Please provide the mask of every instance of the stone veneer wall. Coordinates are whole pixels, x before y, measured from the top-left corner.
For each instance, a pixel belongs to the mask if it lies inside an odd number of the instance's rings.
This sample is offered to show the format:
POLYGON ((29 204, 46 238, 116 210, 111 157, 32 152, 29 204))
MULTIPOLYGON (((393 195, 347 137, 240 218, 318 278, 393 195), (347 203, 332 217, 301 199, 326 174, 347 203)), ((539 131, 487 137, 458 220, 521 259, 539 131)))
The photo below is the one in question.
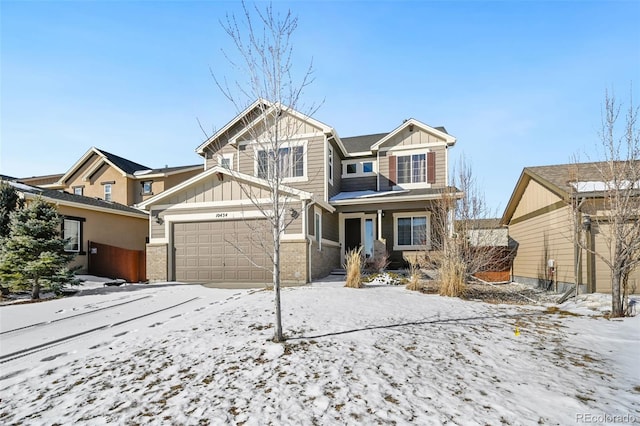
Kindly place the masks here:
POLYGON ((148 282, 153 282, 168 281, 167 244, 146 244, 146 271, 148 282))
POLYGON ((280 256, 281 260, 281 279, 282 283, 297 284, 303 284, 307 283, 307 240, 302 240, 300 241, 282 241, 281 244, 280 256))
POLYGON ((316 279, 325 277, 331 273, 335 269, 340 267, 340 247, 326 244, 323 244, 322 249, 318 251, 318 243, 314 240, 310 249, 311 255, 311 275, 312 279, 316 279))

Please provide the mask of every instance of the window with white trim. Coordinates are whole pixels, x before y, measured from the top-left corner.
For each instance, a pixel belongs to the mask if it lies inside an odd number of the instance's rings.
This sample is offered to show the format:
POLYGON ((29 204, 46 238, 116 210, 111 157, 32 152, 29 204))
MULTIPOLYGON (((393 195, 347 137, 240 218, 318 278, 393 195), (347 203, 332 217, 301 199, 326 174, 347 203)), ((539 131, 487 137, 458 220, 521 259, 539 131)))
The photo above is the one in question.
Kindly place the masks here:
POLYGON ((111 201, 112 199, 112 185, 111 183, 108 183, 104 184, 104 200, 107 201, 111 201))
POLYGON ((142 191, 143 195, 150 195, 153 193, 152 189, 152 185, 153 181, 143 181, 142 184, 142 191))
POLYGON ((278 149, 277 156, 273 150, 258 150, 256 154, 256 176, 260 178, 267 178, 273 175, 275 166, 283 179, 292 178, 305 178, 305 163, 304 146, 298 145, 278 149))
POLYGON ((63 238, 66 240, 64 248, 65 252, 71 252, 80 253, 82 250, 81 244, 82 240, 81 234, 82 226, 82 221, 78 219, 65 218, 63 224, 63 238))
POLYGON ((227 154, 222 154, 218 156, 218 165, 226 169, 231 170, 233 169, 233 153, 225 153, 227 154))
POLYGON ((430 247, 430 222, 428 213, 396 213, 394 216, 394 250, 399 250, 422 249, 430 247))
POLYGON ((330 184, 333 185, 333 180, 334 160, 334 153, 333 148, 330 144, 328 147, 328 179, 330 184))
POLYGON ((364 160, 346 160, 342 162, 343 169, 342 172, 342 177, 345 178, 358 177, 371 176, 375 175, 376 171, 376 164, 374 160, 370 159, 364 160))
POLYGON ((411 155, 397 156, 397 184, 422 183, 426 182, 426 154, 422 153, 423 154, 415 154, 411 155))
POLYGON ((74 194, 82 196, 83 195, 83 191, 84 187, 82 186, 75 186, 77 187, 73 187, 74 194))

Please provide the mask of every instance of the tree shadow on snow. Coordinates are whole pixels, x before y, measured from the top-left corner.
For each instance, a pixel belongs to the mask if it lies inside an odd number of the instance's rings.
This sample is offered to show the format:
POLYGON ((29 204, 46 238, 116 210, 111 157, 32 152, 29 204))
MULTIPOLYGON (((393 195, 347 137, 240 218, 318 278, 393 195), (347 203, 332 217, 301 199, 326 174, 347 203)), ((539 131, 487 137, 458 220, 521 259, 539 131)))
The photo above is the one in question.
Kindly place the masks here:
POLYGON ((530 313, 508 314, 504 314, 484 316, 478 316, 459 318, 440 318, 406 322, 394 324, 382 325, 375 325, 358 328, 353 329, 306 336, 290 337, 286 340, 297 340, 316 339, 326 337, 336 336, 366 331, 374 330, 391 329, 412 326, 416 326, 442 324, 454 324, 458 325, 465 324, 471 324, 490 319, 505 319, 509 318, 516 319, 526 317, 542 316, 545 312, 532 312, 530 313))

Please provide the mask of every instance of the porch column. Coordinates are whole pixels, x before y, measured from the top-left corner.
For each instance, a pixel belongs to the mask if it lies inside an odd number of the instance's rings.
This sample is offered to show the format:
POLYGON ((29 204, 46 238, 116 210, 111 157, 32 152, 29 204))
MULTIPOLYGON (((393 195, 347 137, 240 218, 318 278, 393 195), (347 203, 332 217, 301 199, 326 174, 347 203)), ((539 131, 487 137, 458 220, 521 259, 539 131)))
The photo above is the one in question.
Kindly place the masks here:
POLYGON ((378 238, 377 238, 379 241, 382 240, 382 210, 378 208, 377 212, 378 238))

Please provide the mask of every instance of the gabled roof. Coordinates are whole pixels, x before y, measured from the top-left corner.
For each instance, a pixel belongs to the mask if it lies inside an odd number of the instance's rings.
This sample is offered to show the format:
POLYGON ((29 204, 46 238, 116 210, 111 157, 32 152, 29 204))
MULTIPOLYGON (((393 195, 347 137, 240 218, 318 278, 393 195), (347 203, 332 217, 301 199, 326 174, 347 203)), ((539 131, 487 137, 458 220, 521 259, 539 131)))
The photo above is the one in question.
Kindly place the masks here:
MULTIPOLYGON (((147 209, 152 205, 157 204, 161 201, 168 198, 184 189, 203 181, 214 175, 220 174, 229 176, 236 181, 240 181, 252 185, 268 188, 268 182, 264 179, 258 178, 219 166, 215 166, 175 186, 152 197, 137 205, 139 209, 147 209)), ((282 185, 281 184, 280 191, 289 195, 298 197, 302 200, 313 200, 313 194, 308 192, 282 185)), ((321 201, 316 200, 316 203, 320 204, 326 209, 330 211, 334 211, 333 207, 321 201)))
POLYGON ((425 131, 445 140, 447 146, 452 146, 456 143, 456 138, 448 134, 443 127, 431 127, 415 119, 412 118, 405 121, 398 127, 371 146, 371 151, 377 151, 380 146, 398 134, 404 129, 411 126, 415 126, 425 131))
POLYGON ((133 175, 134 171, 149 169, 148 167, 131 161, 118 156, 99 149, 95 147, 91 147, 61 178, 58 182, 63 183, 73 175, 94 153, 103 159, 103 161, 107 163, 119 171, 123 175, 133 175))
MULTIPOLYGON (((575 193, 575 189, 572 183, 581 182, 598 182, 603 179, 602 168, 608 164, 605 162, 590 162, 588 163, 574 163, 554 165, 527 167, 524 168, 517 182, 501 220, 502 225, 508 223, 511 219, 514 212, 522 197, 529 182, 533 180, 537 182, 551 192, 563 199, 568 200, 575 193)), ((604 196, 604 191, 591 191, 582 195, 593 197, 600 197, 604 196)), ((640 160, 636 163, 640 168, 640 160)))
POLYGON ((102 211, 129 216, 143 218, 147 217, 146 212, 114 202, 108 202, 100 199, 82 196, 58 190, 44 189, 17 182, 7 182, 27 198, 34 198, 39 196, 49 202, 67 206, 91 210, 102 211))
MULTIPOLYGON (((260 98, 259 98, 241 112, 218 131, 201 144, 196 150, 199 155, 203 155, 206 147, 229 131, 234 126, 243 120, 247 120, 255 110, 267 113, 279 106, 285 112, 320 129, 325 133, 335 135, 338 145, 342 145, 334 129, 327 125, 311 117, 297 111, 284 105, 280 105, 276 103, 260 98)), ((246 128, 234 135, 236 137, 246 131, 246 128)), ((251 127, 251 123, 246 127, 251 127)), ((342 150, 345 147, 340 146, 342 150)))
POLYGON ((149 169, 148 167, 134 162, 118 156, 96 148, 94 148, 97 152, 105 157, 116 167, 122 171, 127 174, 132 174, 139 170, 149 169))

